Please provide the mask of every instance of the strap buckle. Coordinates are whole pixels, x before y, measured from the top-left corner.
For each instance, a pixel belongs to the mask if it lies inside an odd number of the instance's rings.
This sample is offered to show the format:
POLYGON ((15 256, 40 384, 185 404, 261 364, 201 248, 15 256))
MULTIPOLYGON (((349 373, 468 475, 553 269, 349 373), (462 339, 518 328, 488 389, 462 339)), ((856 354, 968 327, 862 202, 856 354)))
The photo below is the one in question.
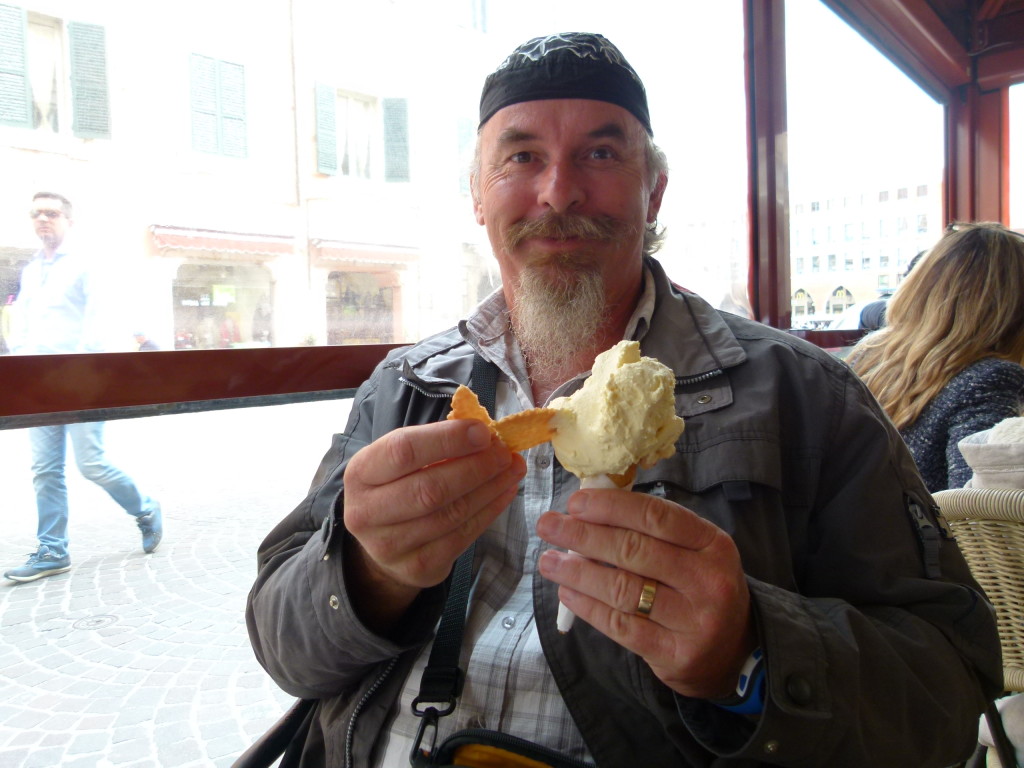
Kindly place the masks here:
MULTIPOLYGON (((418 711, 417 704, 419 697, 413 704, 413 711, 415 715, 422 718, 409 757, 411 766, 427 765, 430 757, 436 748, 439 717, 443 715, 435 707, 429 707, 422 711, 418 711), (423 750, 422 745, 428 729, 430 728, 429 749, 423 750)), ((450 707, 455 707, 453 699, 450 707)))

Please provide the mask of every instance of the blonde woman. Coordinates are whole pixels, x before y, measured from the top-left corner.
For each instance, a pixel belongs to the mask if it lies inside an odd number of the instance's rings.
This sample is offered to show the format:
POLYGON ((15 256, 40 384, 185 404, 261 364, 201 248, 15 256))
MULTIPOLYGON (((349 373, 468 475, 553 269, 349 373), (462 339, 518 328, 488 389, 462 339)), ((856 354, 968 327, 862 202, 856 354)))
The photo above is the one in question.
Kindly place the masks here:
POLYGON ((961 439, 1020 413, 1024 389, 1024 236, 995 223, 955 224, 908 276, 889 302, 886 327, 864 338, 855 348, 848 359, 902 433, 931 492, 963 486, 972 474, 957 445, 961 439))

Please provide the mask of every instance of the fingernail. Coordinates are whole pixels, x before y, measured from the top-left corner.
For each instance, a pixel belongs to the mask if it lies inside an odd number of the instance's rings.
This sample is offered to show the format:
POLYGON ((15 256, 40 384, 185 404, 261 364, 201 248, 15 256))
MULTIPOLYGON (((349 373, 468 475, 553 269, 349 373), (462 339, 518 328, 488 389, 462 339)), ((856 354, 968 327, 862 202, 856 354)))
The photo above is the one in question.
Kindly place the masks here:
POLYGON ((537 532, 540 537, 547 540, 551 537, 555 536, 562 530, 563 518, 561 514, 552 512, 541 515, 537 522, 536 527, 537 532))
POLYGON ((491 436, 490 430, 482 422, 474 421, 467 430, 467 438, 473 447, 478 448, 483 448, 490 444, 491 436))
POLYGON ((562 563, 561 553, 555 550, 547 550, 541 554, 538 564, 539 572, 545 576, 553 576, 558 572, 562 563))

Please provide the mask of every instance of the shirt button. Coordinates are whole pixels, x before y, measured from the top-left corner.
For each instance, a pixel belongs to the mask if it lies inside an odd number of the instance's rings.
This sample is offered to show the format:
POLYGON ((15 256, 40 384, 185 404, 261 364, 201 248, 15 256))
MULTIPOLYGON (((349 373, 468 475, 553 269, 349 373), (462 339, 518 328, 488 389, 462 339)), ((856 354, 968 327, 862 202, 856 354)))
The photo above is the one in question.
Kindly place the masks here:
POLYGON ((329 598, 329 604, 332 609, 336 610, 340 607, 340 602, 339 598, 335 595, 331 595, 329 598))
POLYGON ((537 464, 541 469, 547 469, 551 463, 550 458, 546 456, 538 457, 537 464))
POLYGON ((700 404, 707 404, 712 401, 712 397, 706 394, 698 397, 696 401, 700 404))
POLYGON ((502 626, 506 629, 511 629, 515 627, 516 623, 516 619, 512 616, 507 616, 502 619, 502 626))
POLYGON ((763 744, 763 749, 766 754, 773 755, 777 753, 780 746, 778 740, 769 740, 763 744))

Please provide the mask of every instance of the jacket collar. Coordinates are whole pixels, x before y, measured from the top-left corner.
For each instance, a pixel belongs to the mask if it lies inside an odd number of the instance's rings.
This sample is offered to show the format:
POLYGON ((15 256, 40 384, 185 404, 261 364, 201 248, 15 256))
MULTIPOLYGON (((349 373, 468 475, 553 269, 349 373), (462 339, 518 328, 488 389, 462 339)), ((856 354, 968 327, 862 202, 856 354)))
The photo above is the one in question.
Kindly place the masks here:
POLYGON ((718 311, 700 297, 672 283, 659 262, 647 256, 646 263, 654 278, 656 294, 656 303, 650 326, 641 343, 644 354, 663 361, 672 367, 678 379, 687 379, 710 375, 746 361, 746 353, 718 311))
MULTIPOLYGON (((655 305, 649 323, 640 322, 637 330, 643 353, 672 367, 678 380, 691 381, 713 376, 746 360, 746 353, 718 311, 697 295, 673 284, 658 261, 646 256, 645 263, 653 279, 655 295, 655 305)), ((488 346, 498 341, 508 326, 502 311, 503 300, 492 294, 456 329, 426 339, 404 353, 401 360, 404 376, 425 381, 459 381, 467 378, 466 344, 488 346)))

